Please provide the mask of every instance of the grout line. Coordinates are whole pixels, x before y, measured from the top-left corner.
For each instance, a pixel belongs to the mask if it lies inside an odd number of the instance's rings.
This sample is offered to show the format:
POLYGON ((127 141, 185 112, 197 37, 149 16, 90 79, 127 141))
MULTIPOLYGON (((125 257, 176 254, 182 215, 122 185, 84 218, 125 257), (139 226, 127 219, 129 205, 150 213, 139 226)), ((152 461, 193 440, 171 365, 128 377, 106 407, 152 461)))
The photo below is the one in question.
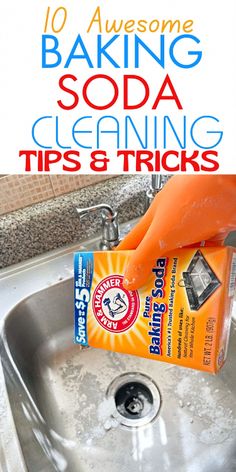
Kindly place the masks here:
POLYGON ((48 176, 50 183, 53 194, 53 198, 57 197, 56 196, 52 182, 51 177, 52 176, 48 176))

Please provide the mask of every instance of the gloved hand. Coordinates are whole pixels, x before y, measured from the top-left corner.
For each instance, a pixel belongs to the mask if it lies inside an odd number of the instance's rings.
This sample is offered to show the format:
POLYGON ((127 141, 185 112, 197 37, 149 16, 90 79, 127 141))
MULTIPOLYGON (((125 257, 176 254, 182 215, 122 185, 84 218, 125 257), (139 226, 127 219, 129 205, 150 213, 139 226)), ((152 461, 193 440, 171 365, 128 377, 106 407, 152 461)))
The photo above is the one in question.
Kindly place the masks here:
POLYGON ((157 195, 146 213, 139 222, 118 246, 117 250, 135 249, 124 276, 124 287, 132 291, 144 285, 157 258, 167 254, 174 249, 206 241, 205 245, 215 245, 222 244, 228 233, 236 228, 236 175, 180 175, 172 177, 157 195))

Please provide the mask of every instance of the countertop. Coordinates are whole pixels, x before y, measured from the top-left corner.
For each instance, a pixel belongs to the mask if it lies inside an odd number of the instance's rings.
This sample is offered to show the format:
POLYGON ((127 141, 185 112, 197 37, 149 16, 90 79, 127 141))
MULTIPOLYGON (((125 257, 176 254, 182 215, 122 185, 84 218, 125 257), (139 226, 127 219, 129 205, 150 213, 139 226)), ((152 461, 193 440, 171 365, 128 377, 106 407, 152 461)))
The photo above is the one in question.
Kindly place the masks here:
POLYGON ((20 262, 60 247, 76 243, 83 239, 93 237, 101 230, 101 217, 94 215, 84 218, 81 222, 75 210, 75 206, 82 208, 95 204, 104 203, 111 205, 114 210, 118 211, 120 223, 126 222, 143 214, 145 202, 145 191, 150 185, 150 176, 141 176, 131 175, 113 178, 93 186, 89 186, 79 190, 5 215, 0 218, 0 269, 20 262))

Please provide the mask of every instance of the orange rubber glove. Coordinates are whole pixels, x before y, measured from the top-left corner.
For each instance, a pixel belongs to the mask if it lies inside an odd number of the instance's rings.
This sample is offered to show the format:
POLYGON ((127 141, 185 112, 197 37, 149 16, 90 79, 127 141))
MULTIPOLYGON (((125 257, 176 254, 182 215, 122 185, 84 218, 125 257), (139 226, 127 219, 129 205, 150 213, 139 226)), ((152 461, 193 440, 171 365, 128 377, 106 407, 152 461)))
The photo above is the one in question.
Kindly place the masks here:
POLYGON ((236 175, 207 175, 201 176, 181 175, 172 177, 157 195, 146 213, 139 222, 118 246, 117 250, 135 249, 125 273, 124 280, 124 288, 132 290, 136 289, 144 285, 151 271, 152 266, 157 258, 167 254, 174 249, 206 241, 206 245, 215 245, 222 244, 228 233, 236 228, 236 175))

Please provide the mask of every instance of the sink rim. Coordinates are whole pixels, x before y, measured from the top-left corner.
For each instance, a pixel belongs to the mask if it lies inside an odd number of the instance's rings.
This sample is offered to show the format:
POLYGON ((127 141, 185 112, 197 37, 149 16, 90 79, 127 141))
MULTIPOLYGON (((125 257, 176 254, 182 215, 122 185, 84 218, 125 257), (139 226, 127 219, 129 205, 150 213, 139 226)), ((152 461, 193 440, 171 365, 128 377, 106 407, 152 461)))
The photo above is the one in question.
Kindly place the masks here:
MULTIPOLYGON (((20 375, 20 372, 13 357, 8 344, 6 330, 6 324, 15 308, 23 303, 28 299, 41 292, 64 283, 73 277, 73 252, 80 249, 82 245, 88 250, 94 250, 100 239, 100 237, 92 238, 80 243, 58 249, 24 262, 0 271, 0 291, 5 289, 5 296, 0 308, 0 334, 4 347, 7 351, 8 357, 15 369, 20 375), (24 287, 25 276, 31 281, 30 286, 24 287), (7 288, 10 283, 13 296, 11 297, 7 288), (58 272, 63 279, 58 279, 58 272), (6 300, 6 304, 4 306, 4 300, 6 300), (13 287, 17 285, 16 289, 13 287)), ((2 465, 4 470, 11 472, 16 469, 8 468, 7 462, 12 453, 12 444, 10 449, 7 445, 10 437, 15 447, 14 453, 17 458, 17 472, 26 472, 26 467, 16 430, 15 423, 8 396, 5 377, 3 372, 2 359, 0 361, 0 389, 9 419, 9 428, 8 435, 2 434, 0 440, 0 451, 2 442, 3 453, 0 462, 0 466, 2 465)), ((121 225, 121 227, 127 227, 131 222, 121 225)), ((232 319, 232 323, 236 326, 236 320, 232 319)), ((5 424, 0 428, 4 431, 5 424)))

